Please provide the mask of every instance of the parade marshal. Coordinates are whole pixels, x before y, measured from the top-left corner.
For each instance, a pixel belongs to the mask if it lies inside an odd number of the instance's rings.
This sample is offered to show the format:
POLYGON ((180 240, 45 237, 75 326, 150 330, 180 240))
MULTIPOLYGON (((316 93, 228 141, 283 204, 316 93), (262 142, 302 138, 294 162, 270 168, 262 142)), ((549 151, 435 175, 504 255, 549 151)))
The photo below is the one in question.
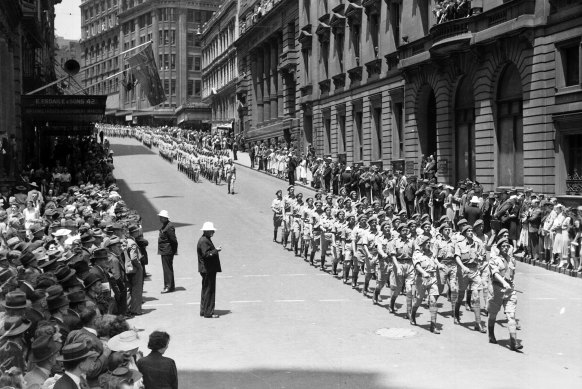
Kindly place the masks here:
POLYGON ((216 230, 212 222, 205 222, 201 230, 203 234, 200 238, 197 245, 198 270, 202 278, 202 284, 200 308, 200 316, 207 318, 218 318, 219 316, 214 313, 216 289, 216 278, 217 272, 221 272, 221 268, 219 254, 221 247, 215 247, 211 239, 216 230))

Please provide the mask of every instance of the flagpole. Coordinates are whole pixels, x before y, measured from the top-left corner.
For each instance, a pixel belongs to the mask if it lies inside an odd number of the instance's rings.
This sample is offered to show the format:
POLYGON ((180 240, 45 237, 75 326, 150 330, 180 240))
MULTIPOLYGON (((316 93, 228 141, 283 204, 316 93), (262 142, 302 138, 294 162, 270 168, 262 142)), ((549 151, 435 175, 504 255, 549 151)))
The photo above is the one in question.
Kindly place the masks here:
POLYGON ((118 55, 121 55, 132 51, 140 47, 154 43, 152 42, 154 41, 149 41, 144 43, 129 49, 119 53, 118 55))

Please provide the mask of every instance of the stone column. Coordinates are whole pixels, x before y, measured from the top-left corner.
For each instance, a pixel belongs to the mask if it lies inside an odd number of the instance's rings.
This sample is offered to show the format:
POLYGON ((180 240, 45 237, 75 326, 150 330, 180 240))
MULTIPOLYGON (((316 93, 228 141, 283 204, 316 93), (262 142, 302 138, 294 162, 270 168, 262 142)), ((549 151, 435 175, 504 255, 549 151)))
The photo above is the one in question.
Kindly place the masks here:
POLYGON ((263 88, 262 83, 263 63, 262 54, 261 50, 257 48, 250 55, 252 63, 252 74, 254 90, 254 99, 256 102, 256 110, 253 114, 253 123, 255 127, 259 125, 263 120, 263 88))
POLYGON ((278 66, 279 53, 278 44, 278 39, 276 35, 270 42, 271 50, 271 93, 270 97, 271 101, 271 119, 276 119, 278 116, 278 80, 279 76, 277 68, 278 66))
MULTIPOLYGON (((277 71, 277 92, 278 110, 278 114, 279 119, 284 117, 284 95, 283 74, 277 71)), ((277 35, 278 55, 280 55, 283 49, 283 34, 281 33, 277 35)), ((279 56, 277 59, 277 63, 279 63, 279 56)))
POLYGON ((268 42, 263 45, 263 61, 264 59, 263 68, 263 76, 264 74, 263 83, 264 87, 263 92, 263 100, 264 114, 263 121, 267 121, 271 119, 270 102, 270 98, 271 88, 270 79, 271 75, 270 62, 271 52, 269 43, 268 42))

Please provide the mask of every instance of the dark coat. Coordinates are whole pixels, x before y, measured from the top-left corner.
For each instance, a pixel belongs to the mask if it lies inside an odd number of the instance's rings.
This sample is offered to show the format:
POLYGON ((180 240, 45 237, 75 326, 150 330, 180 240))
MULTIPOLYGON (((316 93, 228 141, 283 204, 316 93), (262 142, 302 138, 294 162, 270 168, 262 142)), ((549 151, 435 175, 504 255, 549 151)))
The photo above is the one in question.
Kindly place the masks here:
POLYGON ((532 233, 537 233, 539 230, 542 220, 542 212, 541 208, 537 207, 532 211, 532 212, 528 219, 528 231, 532 233))
POLYGON ((158 255, 173 255, 177 254, 178 244, 175 232, 175 228, 171 222, 167 222, 159 231, 158 244, 158 255))
POLYGON ((470 205, 465 208, 464 217, 467 221, 470 226, 473 226, 476 220, 480 219, 482 215, 482 211, 481 210, 478 206, 474 206, 470 205))
POLYGON ((78 387, 74 381, 68 375, 63 373, 63 374, 60 379, 56 382, 53 388, 54 389, 78 389, 78 387))
POLYGON ((199 273, 204 273, 221 272, 221 266, 218 251, 209 237, 202 235, 199 240, 197 245, 198 265, 198 269, 199 273))
POLYGON ((138 360, 137 363, 138 370, 142 373, 145 389, 178 389, 178 378, 176 365, 173 359, 165 357, 157 351, 152 351, 149 355, 138 360))

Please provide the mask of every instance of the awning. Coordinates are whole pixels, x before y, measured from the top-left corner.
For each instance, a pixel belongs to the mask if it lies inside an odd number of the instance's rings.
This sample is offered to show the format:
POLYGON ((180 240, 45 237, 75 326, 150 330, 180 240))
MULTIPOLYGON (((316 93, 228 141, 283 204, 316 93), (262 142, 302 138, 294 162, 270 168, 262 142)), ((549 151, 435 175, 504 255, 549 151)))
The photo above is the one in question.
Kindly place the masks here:
POLYGON ((27 121, 43 123, 67 123, 81 125, 100 121, 105 113, 107 95, 85 95, 81 96, 71 95, 26 95, 21 97, 22 111, 23 120, 27 121))

